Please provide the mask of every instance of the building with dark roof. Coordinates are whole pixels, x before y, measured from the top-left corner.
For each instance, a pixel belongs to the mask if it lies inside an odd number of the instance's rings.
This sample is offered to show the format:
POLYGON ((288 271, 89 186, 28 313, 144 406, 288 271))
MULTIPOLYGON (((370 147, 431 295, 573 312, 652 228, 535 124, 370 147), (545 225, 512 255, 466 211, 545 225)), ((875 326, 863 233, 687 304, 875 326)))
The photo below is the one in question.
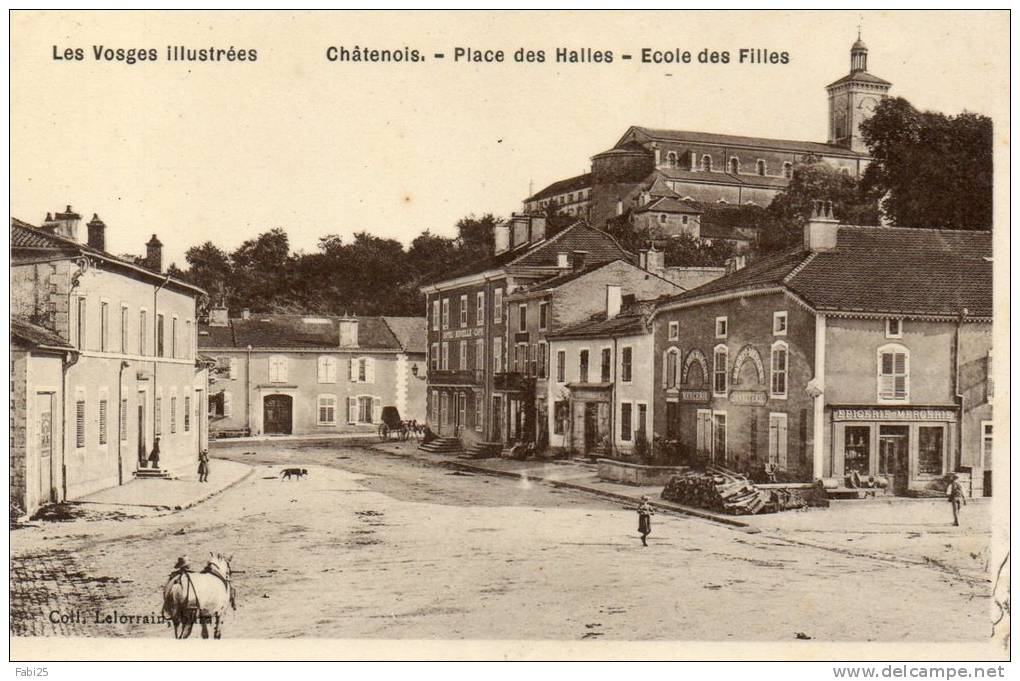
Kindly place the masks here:
POLYGON ((767 206, 788 184, 797 165, 816 158, 854 177, 860 177, 870 160, 860 133, 860 125, 889 92, 891 84, 867 71, 867 48, 859 38, 851 48, 851 72, 828 86, 828 138, 826 142, 779 139, 752 136, 631 126, 611 148, 591 157, 591 173, 553 183, 523 201, 525 213, 575 205, 571 197, 583 196, 585 215, 591 225, 601 229, 610 219, 644 207, 647 192, 658 187, 658 195, 709 203, 767 206))
POLYGON ((939 487, 947 473, 958 473, 975 496, 990 491, 992 420, 992 252, 989 232, 870 227, 837 224, 829 207, 816 208, 801 246, 754 261, 746 267, 677 296, 658 301, 653 318, 658 373, 663 382, 655 397, 655 432, 692 457, 703 457, 747 473, 803 481, 829 479, 840 488, 879 482, 887 493, 912 494, 939 487))
POLYGON ((425 319, 409 317, 361 317, 285 314, 252 314, 244 310, 240 316, 231 318, 225 308, 213 308, 208 321, 199 328, 199 348, 216 362, 210 390, 210 431, 219 436, 244 435, 323 435, 347 432, 371 432, 379 427, 383 407, 395 406, 403 420, 425 420, 425 319))
POLYGON ((83 226, 81 216, 69 207, 47 215, 38 227, 13 217, 10 224, 11 264, 12 371, 21 393, 12 420, 17 437, 12 449, 12 496, 26 513, 48 502, 79 498, 138 476, 170 476, 193 473, 200 451, 207 446, 206 410, 207 370, 196 354, 196 308, 202 289, 163 272, 162 245, 154 234, 145 245, 145 257, 117 256, 106 251, 106 226, 96 214, 83 226), (152 457, 158 439, 159 458, 152 457))

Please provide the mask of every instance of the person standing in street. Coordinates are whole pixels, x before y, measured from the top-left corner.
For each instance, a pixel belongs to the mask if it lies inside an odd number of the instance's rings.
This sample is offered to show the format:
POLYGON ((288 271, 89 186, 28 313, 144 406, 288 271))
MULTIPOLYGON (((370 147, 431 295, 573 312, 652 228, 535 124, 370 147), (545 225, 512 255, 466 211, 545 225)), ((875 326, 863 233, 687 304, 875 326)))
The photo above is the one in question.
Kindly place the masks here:
POLYGON ((647 546, 647 537, 651 531, 651 517, 654 512, 647 494, 641 497, 642 502, 637 510, 639 522, 638 528, 643 546, 647 546))
POLYGON ((209 458, 208 451, 203 449, 199 455, 198 473, 200 482, 208 482, 209 464, 209 458))
POLYGON ((160 454, 160 438, 156 436, 153 442, 153 447, 148 459, 150 463, 150 468, 159 470, 160 454))
POLYGON ((954 473, 949 474, 949 481, 947 487, 947 497, 952 507, 953 517, 953 526, 959 526, 959 514, 961 506, 965 504, 965 494, 963 488, 958 479, 958 476, 954 473))

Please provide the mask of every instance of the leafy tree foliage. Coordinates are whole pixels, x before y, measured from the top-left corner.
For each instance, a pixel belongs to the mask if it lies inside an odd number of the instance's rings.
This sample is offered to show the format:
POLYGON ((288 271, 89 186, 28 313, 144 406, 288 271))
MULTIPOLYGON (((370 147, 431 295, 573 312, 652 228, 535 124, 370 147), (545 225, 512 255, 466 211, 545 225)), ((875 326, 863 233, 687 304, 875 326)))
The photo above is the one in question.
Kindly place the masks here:
POLYGON ((882 210, 893 225, 908 227, 967 229, 990 229, 992 222, 992 122, 988 117, 966 112, 953 116, 931 111, 919 111, 903 98, 887 98, 880 103, 873 116, 861 124, 862 135, 874 159, 865 172, 864 185, 871 191, 882 196, 882 210))

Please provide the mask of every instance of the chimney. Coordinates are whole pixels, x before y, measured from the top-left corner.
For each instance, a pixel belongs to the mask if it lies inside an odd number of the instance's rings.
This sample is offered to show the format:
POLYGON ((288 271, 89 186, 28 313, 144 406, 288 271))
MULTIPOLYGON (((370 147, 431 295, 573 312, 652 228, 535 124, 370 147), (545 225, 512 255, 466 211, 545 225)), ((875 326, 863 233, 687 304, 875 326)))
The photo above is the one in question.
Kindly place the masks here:
POLYGON ((244 320, 249 320, 251 316, 250 308, 245 307, 241 311, 241 318, 244 320))
POLYGON ((162 273, 162 244, 154 233, 146 245, 146 250, 145 267, 157 273, 162 273))
POLYGON ((664 251, 657 250, 652 243, 651 247, 642 253, 644 261, 642 268, 651 273, 661 277, 665 271, 664 258, 664 251))
POLYGON ((810 219, 804 226, 804 248, 809 251, 818 252, 831 250, 836 247, 839 222, 834 218, 832 201, 813 201, 812 214, 810 219))
POLYGON ((499 221, 494 228, 494 255, 498 255, 509 250, 510 246, 509 240, 510 238, 510 227, 508 221, 499 221))
POLYGON ((81 216, 73 211, 71 206, 68 205, 65 212, 56 212, 51 220, 48 213, 45 225, 48 229, 52 229, 52 233, 75 241, 79 241, 78 229, 81 216))
POLYGON ((576 250, 571 252, 571 263, 573 271, 578 271, 584 268, 588 252, 586 251, 576 250))
POLYGON ((358 347, 358 319, 355 317, 349 317, 346 314, 338 320, 339 332, 339 347, 344 348, 354 348, 358 347))
POLYGON ((229 311, 227 307, 220 305, 209 309, 209 327, 226 327, 229 323, 229 311))
POLYGON ((105 223, 94 213, 92 220, 87 225, 87 245, 97 250, 105 251, 105 223))
POLYGON ((47 213, 40 226, 40 230, 44 231, 50 234, 56 234, 59 225, 53 218, 52 213, 47 213))
POLYGON ((546 233, 546 217, 543 215, 535 215, 530 216, 531 226, 531 235, 530 242, 536 242, 545 239, 546 233))
POLYGON ((606 311, 607 319, 613 319, 620 313, 622 305, 622 287, 618 285, 606 285, 606 311))

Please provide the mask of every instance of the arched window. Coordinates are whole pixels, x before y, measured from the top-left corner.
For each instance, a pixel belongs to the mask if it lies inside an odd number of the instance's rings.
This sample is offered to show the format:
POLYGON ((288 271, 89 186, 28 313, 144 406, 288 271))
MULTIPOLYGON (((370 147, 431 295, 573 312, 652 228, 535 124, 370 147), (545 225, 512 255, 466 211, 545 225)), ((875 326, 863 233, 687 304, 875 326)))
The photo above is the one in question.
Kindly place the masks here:
POLYGON ((678 158, 676 153, 671 151, 672 152, 668 152, 666 158, 668 168, 669 167, 675 168, 678 164, 678 158))
POLYGON ((793 175, 793 164, 790 162, 785 162, 783 165, 783 170, 784 176, 788 179, 792 179, 793 175))
POLYGON ((877 389, 879 401, 890 401, 905 402, 909 400, 909 350, 904 346, 897 344, 888 344, 879 348, 877 352, 877 389))
POLYGON ((735 157, 731 157, 729 162, 730 168, 730 173, 735 175, 739 174, 740 168, 740 164, 739 160, 735 157))
POLYGON ((771 352, 770 373, 771 377, 770 388, 771 397, 786 399, 788 391, 788 344, 784 341, 778 341, 772 344, 771 352))
POLYGON ((707 172, 712 170, 712 160, 711 156, 706 154, 702 156, 701 163, 701 170, 707 172))
POLYGON ((756 163, 756 169, 757 175, 762 176, 766 176, 766 162, 760 158, 756 163))
POLYGON ((664 214, 659 214, 659 222, 664 225, 667 221, 667 214, 663 213, 664 214))
POLYGON ((715 347, 713 354, 713 395, 725 396, 728 389, 728 348, 724 345, 720 344, 715 347))

